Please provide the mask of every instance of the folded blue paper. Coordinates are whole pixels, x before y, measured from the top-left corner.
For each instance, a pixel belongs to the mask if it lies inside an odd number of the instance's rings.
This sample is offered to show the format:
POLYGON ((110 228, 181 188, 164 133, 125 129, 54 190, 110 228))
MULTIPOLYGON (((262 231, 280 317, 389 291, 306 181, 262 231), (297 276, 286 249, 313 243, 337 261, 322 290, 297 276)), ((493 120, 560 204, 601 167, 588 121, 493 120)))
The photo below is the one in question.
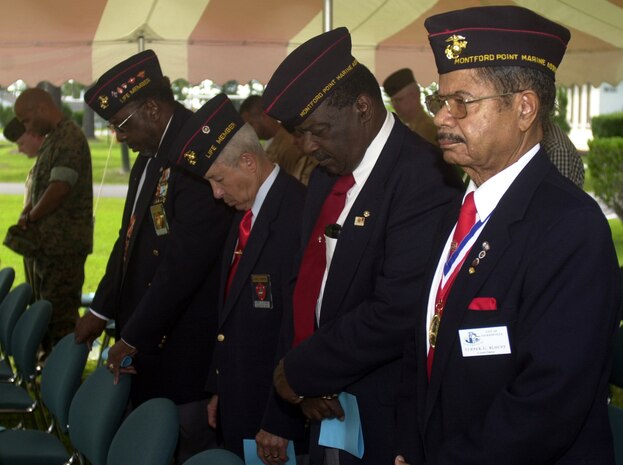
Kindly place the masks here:
MULTIPOLYGON (((254 439, 244 439, 243 442, 244 453, 244 457, 245 465, 264 465, 260 458, 258 457, 256 443, 254 439)), ((287 464, 296 464, 296 458, 295 454, 294 445, 292 441, 288 441, 288 446, 286 451, 288 458, 287 464)))
POLYGON ((362 458, 364 451, 364 443, 359 412, 356 396, 345 392, 339 394, 338 399, 346 416, 343 421, 336 419, 324 419, 321 423, 319 442, 320 446, 330 447, 344 450, 358 458, 362 458))

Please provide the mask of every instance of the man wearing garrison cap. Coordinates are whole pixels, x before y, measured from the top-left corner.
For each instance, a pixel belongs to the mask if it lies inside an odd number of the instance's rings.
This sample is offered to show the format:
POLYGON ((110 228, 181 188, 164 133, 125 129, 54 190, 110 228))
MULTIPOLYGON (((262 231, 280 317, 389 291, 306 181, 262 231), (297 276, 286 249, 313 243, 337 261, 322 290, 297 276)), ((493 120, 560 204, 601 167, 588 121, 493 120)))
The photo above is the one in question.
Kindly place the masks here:
POLYGON ((437 145, 437 131, 431 116, 426 112, 422 105, 420 88, 414 77, 412 70, 408 68, 403 68, 393 73, 387 77, 383 83, 383 87, 385 92, 390 98, 395 111, 403 123, 407 125, 410 129, 433 144, 437 145))
MULTIPOLYGON (((283 313, 291 311, 293 260, 300 240, 300 219, 303 208, 305 187, 267 157, 251 124, 245 123, 226 95, 220 94, 205 104, 182 129, 176 154, 179 165, 210 182, 214 195, 237 210, 223 249, 218 298, 218 327, 213 337, 216 342, 206 388, 213 395, 208 407, 208 418, 211 426, 220 430, 224 447, 244 458, 243 439, 253 440, 259 430, 270 391, 283 313)), ((306 432, 301 427, 299 432, 292 429, 284 436, 289 439, 302 439, 306 432)), ((293 418, 303 418, 299 410, 286 406, 293 418)))
POLYGON ((461 206, 458 202, 439 235, 440 239, 418 315, 417 330, 410 335, 405 356, 405 383, 401 392, 411 394, 401 406, 401 429, 406 436, 397 463, 437 465, 614 464, 613 449, 608 419, 607 399, 613 335, 619 323, 620 274, 608 224, 595 201, 559 173, 540 146, 542 127, 551 115, 555 97, 555 75, 571 35, 567 29, 529 10, 513 6, 470 8, 429 17, 425 23, 440 76, 439 91, 427 99, 429 109, 434 115, 444 159, 463 168, 471 180, 461 206))
MULTIPOLYGON (((319 160, 319 166, 311 175, 303 219, 300 261, 293 300, 293 322, 283 326, 291 330, 284 338, 284 352, 275 373, 275 388, 280 397, 299 406, 311 422, 310 462, 314 464, 379 464, 392 462, 396 393, 403 342, 413 327, 417 297, 423 285, 423 275, 440 219, 450 202, 459 195, 459 181, 430 145, 414 134, 385 109, 378 83, 370 71, 351 54, 351 38, 347 29, 342 27, 311 39, 292 52, 278 68, 270 80, 263 95, 263 110, 295 132, 305 152, 319 160), (337 395, 344 392, 355 395, 359 410, 365 451, 356 455, 319 445, 320 420, 345 416, 337 395)), ((270 434, 284 437, 286 429, 269 407, 262 434, 257 436, 260 448, 274 452, 270 434)), ((264 463, 275 463, 269 456, 264 463)))
POLYGON ((85 94, 85 102, 108 122, 118 141, 127 143, 138 155, 132 169, 119 235, 112 250, 104 276, 100 282, 90 309, 77 325, 76 340, 90 342, 102 332, 109 318, 116 322, 116 342, 109 352, 107 364, 117 380, 120 373, 133 373, 130 404, 133 408, 153 397, 168 397, 178 405, 181 426, 177 460, 181 464, 187 456, 210 446, 210 432, 205 421, 206 395, 203 389, 213 345, 210 331, 215 325, 220 251, 231 219, 231 212, 224 204, 214 201, 210 187, 205 181, 177 167, 172 148, 181 128, 193 113, 174 100, 169 80, 163 76, 156 54, 149 50, 128 58, 105 73, 85 94), (127 356, 133 358, 130 368, 121 368, 121 362, 127 356))

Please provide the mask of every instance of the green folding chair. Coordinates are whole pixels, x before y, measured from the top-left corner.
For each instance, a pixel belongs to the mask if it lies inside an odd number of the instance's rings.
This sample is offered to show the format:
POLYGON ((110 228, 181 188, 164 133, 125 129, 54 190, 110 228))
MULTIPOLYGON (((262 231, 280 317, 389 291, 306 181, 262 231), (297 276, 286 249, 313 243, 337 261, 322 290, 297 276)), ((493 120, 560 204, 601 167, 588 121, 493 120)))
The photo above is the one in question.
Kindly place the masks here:
POLYGON ((11 345, 11 340, 13 331, 18 320, 27 307, 32 298, 33 292, 31 286, 25 282, 12 289, 0 303, 0 381, 9 382, 15 382, 16 376, 12 365, 9 358, 12 354, 11 345))
MULTIPOLYGON (((16 375, 16 384, 6 383, 0 383, 0 413, 18 413, 24 416, 33 412, 40 401, 39 391, 35 379, 38 373, 37 368, 37 351, 47 329, 52 313, 52 304, 46 300, 41 300, 34 303, 22 314, 14 328, 11 343, 16 375)), ((40 416, 42 426, 45 418, 40 416)))
POLYGON ((147 401, 136 408, 123 422, 114 437, 110 447, 107 459, 107 465, 167 465, 171 462, 176 446, 179 434, 179 422, 177 406, 170 400, 163 398, 155 398, 147 401))
POLYGON ((5 297, 8 293, 12 286, 15 278, 15 273, 14 269, 10 267, 7 267, 0 270, 0 302, 2 302, 5 297))
POLYGON ((208 449, 210 450, 203 451, 190 457, 183 465, 244 465, 244 461, 239 456, 232 452, 224 449, 208 449))
POLYGON ((69 452, 62 441, 54 435, 35 430, 6 430, 0 433, 0 462, 15 465, 62 465, 70 460, 85 463, 85 459, 92 465, 106 465, 106 460, 113 437, 120 424, 127 405, 131 380, 130 375, 122 375, 118 384, 113 384, 113 375, 104 367, 98 367, 80 386, 72 400, 69 412, 69 437, 72 448, 69 452))

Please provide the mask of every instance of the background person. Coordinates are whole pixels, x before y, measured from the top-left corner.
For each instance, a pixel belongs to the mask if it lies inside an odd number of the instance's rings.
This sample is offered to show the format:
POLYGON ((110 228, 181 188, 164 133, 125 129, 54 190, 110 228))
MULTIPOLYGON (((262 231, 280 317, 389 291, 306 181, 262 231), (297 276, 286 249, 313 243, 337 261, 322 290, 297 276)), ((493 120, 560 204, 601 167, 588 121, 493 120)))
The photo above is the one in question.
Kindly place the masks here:
POLYGON ((93 193, 90 149, 83 131, 56 106, 50 94, 41 89, 31 88, 22 92, 15 102, 14 109, 16 117, 28 133, 45 138, 39 149, 39 154, 32 170, 32 181, 30 198, 19 217, 18 224, 23 229, 35 229, 40 239, 38 250, 33 257, 32 272, 31 276, 35 300, 46 299, 52 303, 53 314, 43 342, 43 347, 46 354, 63 337, 74 330, 81 301, 85 261, 93 246, 93 193))
POLYGON ((265 113, 261 105, 261 95, 251 95, 241 104, 240 113, 243 120, 251 125, 260 139, 265 141, 264 148, 269 159, 305 185, 309 182, 310 174, 317 164, 316 160, 305 154, 293 135, 288 132, 279 122, 265 113))
MULTIPOLYGON (((31 159, 38 156, 38 151, 45 137, 35 134, 28 133, 23 125, 14 117, 5 127, 3 133, 6 139, 17 144, 18 151, 31 159)), ((32 286, 34 283, 34 258, 25 256, 23 257, 26 281, 32 286)), ((25 181, 24 206, 31 202, 32 176, 34 165, 29 171, 25 181)))
POLYGON ((406 125, 413 131, 434 145, 438 145, 437 138, 437 130, 432 118, 427 112, 422 105, 420 88, 410 68, 403 68, 393 73, 387 77, 383 83, 383 88, 389 97, 396 113, 404 124, 406 125))

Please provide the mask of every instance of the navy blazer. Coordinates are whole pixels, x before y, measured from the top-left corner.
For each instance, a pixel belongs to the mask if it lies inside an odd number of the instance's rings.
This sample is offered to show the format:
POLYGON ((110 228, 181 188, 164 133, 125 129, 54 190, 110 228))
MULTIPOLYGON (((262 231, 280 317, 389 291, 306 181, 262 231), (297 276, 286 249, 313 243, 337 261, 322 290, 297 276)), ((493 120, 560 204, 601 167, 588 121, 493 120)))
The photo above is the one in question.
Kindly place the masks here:
MULTIPOLYGON (((284 363, 286 376, 294 391, 303 396, 320 396, 346 391, 357 396, 365 444, 365 454, 361 460, 345 452, 340 453, 340 464, 362 463, 376 465, 393 461, 393 446, 396 394, 403 343, 415 324, 415 310, 424 281, 425 272, 440 219, 452 200, 460 195, 462 186, 456 172, 443 162, 441 155, 434 147, 412 132, 396 119, 394 127, 371 173, 344 222, 333 257, 324 292, 319 327, 311 337, 287 353, 284 363)), ((311 176, 303 219, 302 251, 305 247, 323 203, 336 178, 317 169, 311 176)), ((312 423, 310 450, 312 463, 321 463, 322 450, 317 447, 319 426, 312 423)), ((266 424, 269 431, 278 433, 280 425, 266 424)))
POLYGON ((206 397, 203 390, 213 343, 208 331, 215 326, 218 282, 218 264, 223 242, 230 224, 232 211, 223 204, 214 200, 209 183, 177 167, 170 152, 179 131, 192 112, 176 103, 174 114, 160 147, 158 156, 150 160, 142 190, 136 200, 139 181, 148 157, 138 156, 133 166, 119 235, 111 253, 105 274, 99 285, 92 304, 93 311, 116 320, 117 335, 139 349, 134 361, 137 372, 132 384, 132 400, 135 405, 153 397, 167 397, 181 404, 206 397), (170 232, 158 235, 150 210, 156 196, 165 194, 164 209, 170 232), (126 234, 135 199, 135 222, 125 262, 123 258, 126 234))
MULTIPOLYGON (((619 270, 608 223, 596 203, 586 194, 560 175, 542 149, 519 175, 500 201, 470 252, 451 289, 441 321, 430 382, 426 379, 426 314, 421 310, 418 324, 408 343, 405 358, 405 384, 401 390, 405 396, 403 429, 411 433, 403 449, 409 463, 437 465, 613 464, 612 440, 607 415, 607 396, 612 340, 618 321, 620 294, 619 270), (477 337, 484 328, 507 328, 511 354, 464 357, 462 348, 479 341, 460 337, 459 330, 472 330, 477 337), (475 267, 472 262, 483 249, 483 242, 488 242, 489 250, 475 267), (486 298, 489 304, 479 311, 472 303, 477 298, 486 298)), ((439 252, 458 216, 459 202, 449 218, 431 271, 439 260, 439 252)), ((426 308, 427 292, 420 308, 426 308)))
POLYGON ((292 292, 290 284, 293 272, 294 256, 300 242, 300 219, 303 208, 305 187, 281 168, 260 209, 227 296, 224 300, 225 287, 232 257, 238 238, 238 227, 243 215, 241 211, 236 215, 225 243, 221 271, 221 283, 218 318, 218 335, 207 385, 208 390, 219 395, 219 420, 225 447, 243 457, 242 439, 254 439, 259 429, 272 383, 272 376, 276 363, 276 350, 285 306, 288 310, 292 292))

